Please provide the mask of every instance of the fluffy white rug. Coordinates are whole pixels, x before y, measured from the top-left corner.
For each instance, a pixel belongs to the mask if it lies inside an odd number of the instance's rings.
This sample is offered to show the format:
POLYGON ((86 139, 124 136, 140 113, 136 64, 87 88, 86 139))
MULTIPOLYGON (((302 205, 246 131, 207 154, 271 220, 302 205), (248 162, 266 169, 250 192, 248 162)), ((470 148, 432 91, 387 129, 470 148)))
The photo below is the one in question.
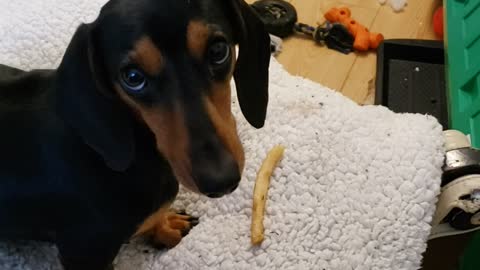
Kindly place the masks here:
MULTIPOLYGON (((270 105, 265 129, 256 130, 248 126, 234 103, 234 111, 239 123, 239 133, 245 146, 247 161, 243 179, 238 189, 231 195, 215 200, 182 191, 175 206, 200 217, 200 224, 175 248, 166 252, 153 250, 139 243, 127 244, 116 259, 118 270, 203 269, 317 269, 339 270, 358 269, 418 269, 425 249, 440 183, 441 169, 444 151, 441 127, 434 118, 422 115, 396 114, 383 107, 372 106, 360 107, 338 93, 305 79, 288 74, 276 60, 272 58, 270 85, 270 105), (265 224, 266 239, 261 247, 251 248, 249 234, 253 187, 256 172, 269 149, 278 142, 286 146, 285 156, 273 176, 268 198, 265 224)), ((56 67, 78 22, 92 20, 105 0, 0 0, 0 63, 27 69, 56 67)), ((60 269, 53 246, 37 243, 0 243, 0 270, 33 270, 60 269)))

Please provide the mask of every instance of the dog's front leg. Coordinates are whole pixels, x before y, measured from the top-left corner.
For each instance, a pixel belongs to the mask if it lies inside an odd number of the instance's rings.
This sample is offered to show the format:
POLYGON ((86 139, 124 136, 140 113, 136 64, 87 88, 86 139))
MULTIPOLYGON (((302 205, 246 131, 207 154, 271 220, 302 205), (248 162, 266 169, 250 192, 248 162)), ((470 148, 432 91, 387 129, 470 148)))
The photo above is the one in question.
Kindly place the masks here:
POLYGON ((170 209, 170 204, 167 205, 162 207, 146 219, 136 232, 135 236, 143 236, 150 240, 154 246, 158 248, 163 247, 172 248, 178 244, 181 240, 194 226, 198 224, 198 219, 184 213, 179 213, 170 209))
POLYGON ((59 256, 62 264, 65 270, 114 270, 112 263, 125 239, 127 235, 116 234, 111 231, 90 229, 82 228, 81 231, 74 232, 72 231, 66 232, 58 235, 56 243, 59 251, 59 256))

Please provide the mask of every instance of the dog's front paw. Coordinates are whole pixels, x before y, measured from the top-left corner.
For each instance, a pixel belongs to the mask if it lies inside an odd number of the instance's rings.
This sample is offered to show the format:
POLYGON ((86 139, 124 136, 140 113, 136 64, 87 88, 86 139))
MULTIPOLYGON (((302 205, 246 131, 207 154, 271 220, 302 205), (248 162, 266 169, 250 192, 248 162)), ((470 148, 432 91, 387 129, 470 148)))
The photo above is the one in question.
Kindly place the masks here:
POLYGON ((164 216, 154 227, 151 232, 151 240, 153 245, 158 248, 163 247, 172 248, 178 244, 184 236, 188 234, 191 229, 198 224, 198 218, 193 217, 183 212, 178 213, 171 211, 166 211, 164 216))

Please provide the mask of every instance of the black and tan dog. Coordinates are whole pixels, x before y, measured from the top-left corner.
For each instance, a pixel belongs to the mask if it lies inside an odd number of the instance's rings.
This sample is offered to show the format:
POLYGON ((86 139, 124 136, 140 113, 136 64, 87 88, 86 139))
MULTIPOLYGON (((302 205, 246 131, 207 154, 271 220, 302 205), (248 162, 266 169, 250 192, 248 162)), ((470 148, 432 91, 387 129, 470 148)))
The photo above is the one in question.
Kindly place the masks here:
POLYGON ((172 247, 177 244, 195 221, 190 216, 173 213, 169 208, 178 191, 178 183, 210 197, 218 197, 231 192, 238 186, 244 164, 244 155, 231 111, 230 80, 234 77, 242 112, 250 124, 258 128, 263 127, 268 99, 268 68, 270 56, 269 37, 260 21, 243 0, 112 0, 103 7, 99 16, 93 23, 81 25, 74 35, 58 69, 26 71, 0 66, 0 239, 29 239, 54 241, 58 247, 61 260, 67 270, 97 270, 109 268, 122 243, 136 235, 150 236, 154 242, 172 247), (237 60, 235 51, 236 43, 240 46, 237 60))

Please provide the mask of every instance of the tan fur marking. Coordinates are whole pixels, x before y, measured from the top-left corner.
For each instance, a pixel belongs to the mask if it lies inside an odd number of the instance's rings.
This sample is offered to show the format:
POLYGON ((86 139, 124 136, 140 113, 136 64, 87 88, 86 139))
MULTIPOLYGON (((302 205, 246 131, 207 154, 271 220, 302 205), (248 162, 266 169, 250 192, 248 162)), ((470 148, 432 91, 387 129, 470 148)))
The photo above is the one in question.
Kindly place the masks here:
POLYGON ((185 120, 179 104, 174 107, 172 111, 160 107, 146 108, 135 102, 116 85, 117 91, 121 98, 133 109, 139 114, 141 118, 153 133, 155 137, 158 151, 163 154, 172 168, 176 178, 180 183, 195 192, 197 188, 191 176, 191 168, 190 159, 188 153, 189 144, 188 137, 188 131, 185 125, 185 120))
POLYGON ((152 231, 155 226, 160 222, 164 220, 164 215, 168 212, 170 207, 170 203, 169 203, 163 207, 159 208, 156 212, 151 215, 146 219, 144 221, 138 229, 134 235, 134 237, 147 234, 147 233, 152 231))
POLYGON ((160 73, 163 67, 163 59, 162 55, 160 51, 154 44, 152 40, 148 37, 143 37, 135 44, 134 49, 130 54, 130 58, 137 64, 145 71, 152 76, 157 75, 160 73))
POLYGON ((210 98, 207 98, 205 102, 207 112, 216 130, 216 132, 220 139, 228 150, 233 156, 239 167, 240 173, 242 173, 245 160, 243 147, 237 134, 236 122, 232 114, 229 106, 230 102, 230 87, 229 83, 219 83, 214 86, 213 93, 210 98))
POLYGON ((153 237, 153 241, 158 244, 164 244, 166 247, 171 248, 177 245, 181 241, 182 237, 182 231, 191 229, 191 223, 187 221, 188 216, 182 215, 175 213, 169 209, 170 203, 158 210, 144 221, 137 230, 133 237, 142 236, 149 236, 153 237))
POLYGON ((207 112, 216 130, 216 132, 222 142, 237 162, 241 174, 243 171, 245 161, 244 150, 237 133, 236 121, 231 112, 231 90, 229 80, 225 82, 217 83, 213 84, 212 94, 205 100, 205 104, 207 112))
POLYGON ((187 47, 190 52, 194 57, 198 59, 202 59, 204 55, 206 48, 208 40, 209 34, 209 30, 206 24, 200 21, 191 21, 187 28, 187 47))

